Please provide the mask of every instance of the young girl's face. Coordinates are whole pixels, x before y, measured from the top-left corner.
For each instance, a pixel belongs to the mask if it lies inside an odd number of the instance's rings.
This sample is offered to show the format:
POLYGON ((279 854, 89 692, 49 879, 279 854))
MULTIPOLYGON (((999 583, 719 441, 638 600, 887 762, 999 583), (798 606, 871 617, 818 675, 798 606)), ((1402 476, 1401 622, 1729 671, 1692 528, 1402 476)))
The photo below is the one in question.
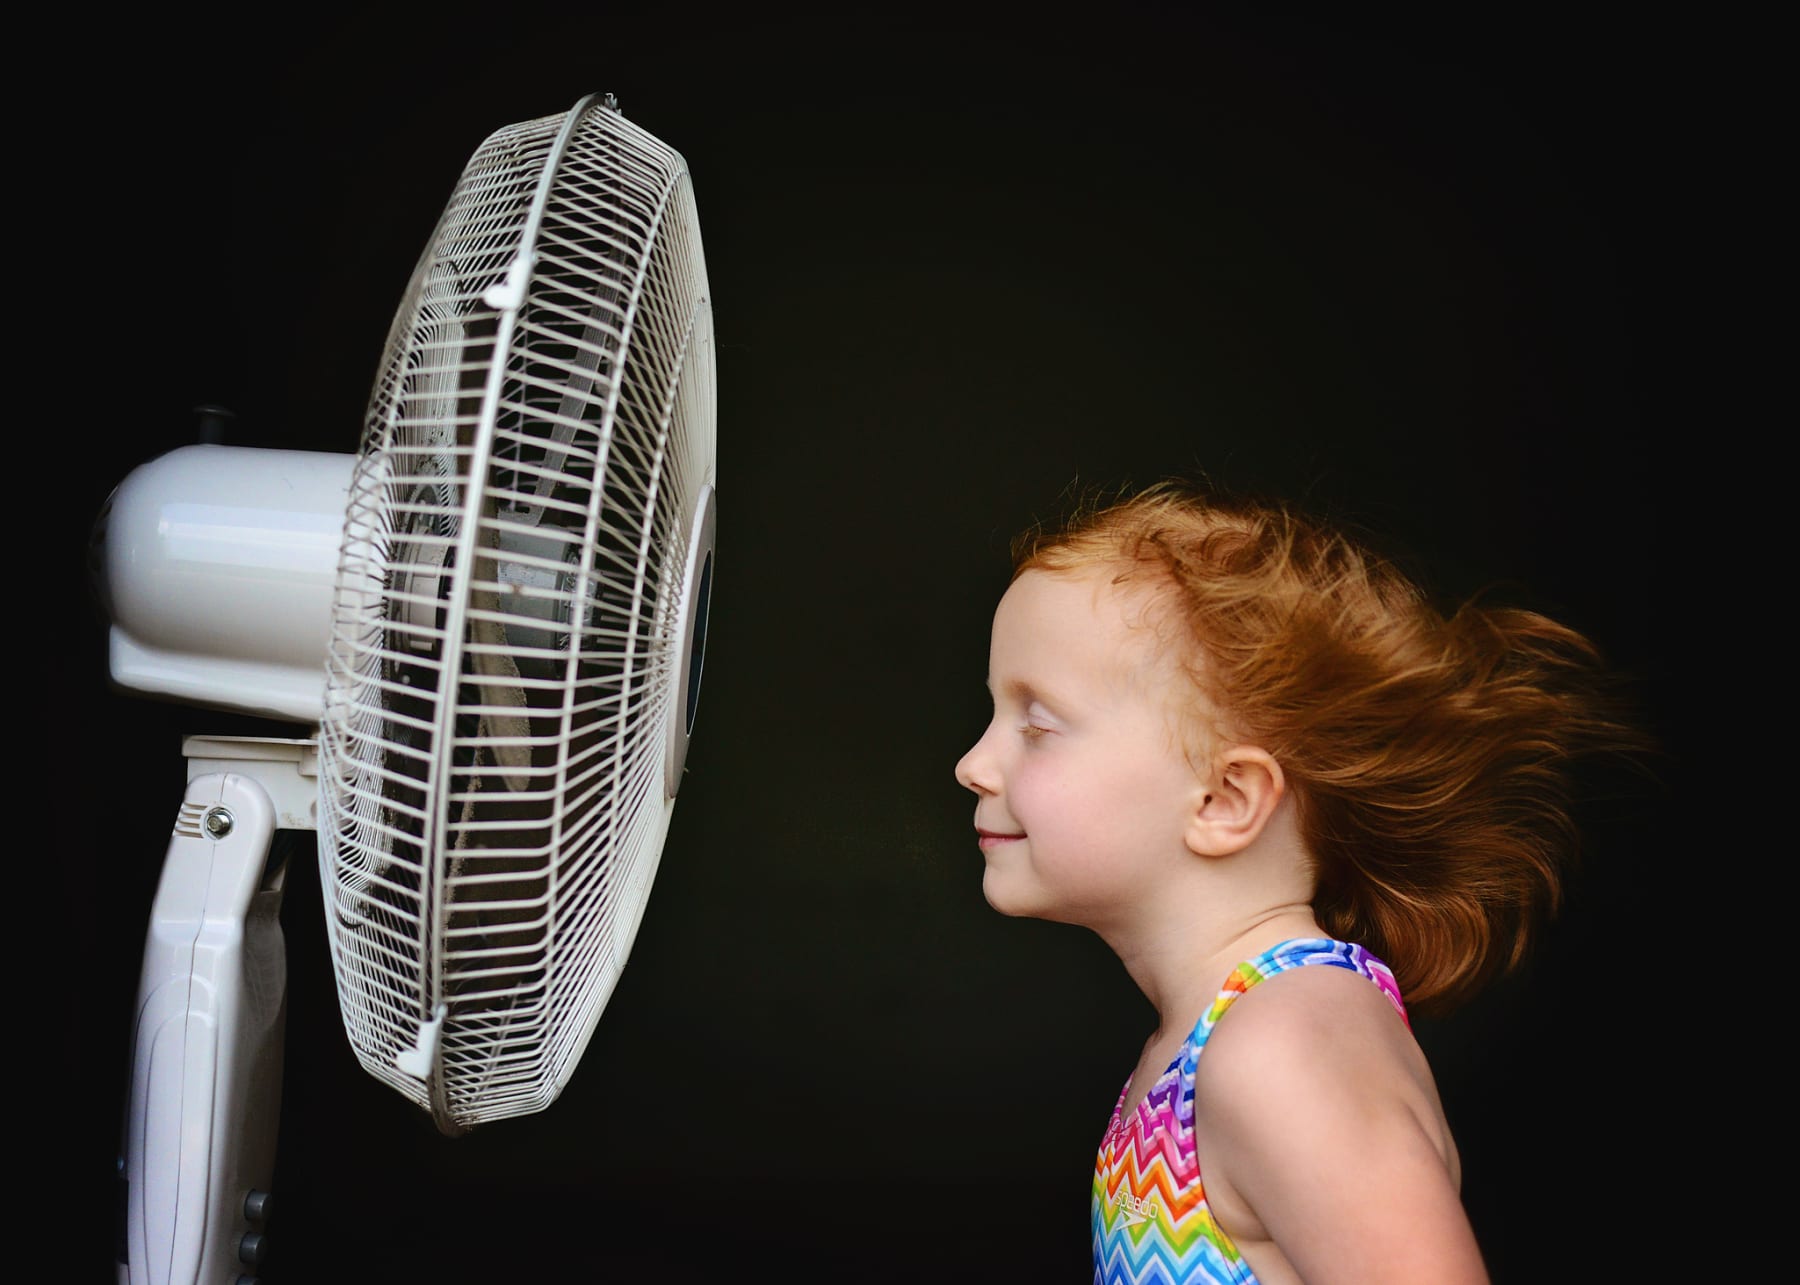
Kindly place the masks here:
POLYGON ((988 677, 995 715, 983 735, 956 766, 956 779, 976 794, 975 826, 986 863, 982 888, 989 903, 1001 912, 1077 923, 1098 929, 1128 923, 1139 908, 1154 900, 1169 862, 1191 861, 1184 836, 1190 814, 1204 796, 1205 784, 1179 745, 1179 711, 1199 698, 1142 623, 1142 593, 1110 584, 1111 569, 1077 573, 1026 572, 1007 590, 994 617, 988 677))

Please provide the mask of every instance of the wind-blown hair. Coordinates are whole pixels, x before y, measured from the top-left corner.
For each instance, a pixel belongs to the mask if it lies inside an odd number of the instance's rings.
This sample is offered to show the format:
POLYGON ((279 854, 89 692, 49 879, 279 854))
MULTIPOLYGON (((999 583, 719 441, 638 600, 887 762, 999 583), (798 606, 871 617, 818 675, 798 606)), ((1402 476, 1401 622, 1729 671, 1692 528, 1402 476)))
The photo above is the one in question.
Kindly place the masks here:
POLYGON ((1326 932, 1367 946, 1394 969, 1410 1006, 1419 1012, 1446 1011, 1525 957, 1541 922, 1560 908, 1566 869, 1577 854, 1573 762, 1591 752, 1635 749, 1641 741, 1613 698, 1596 648, 1580 634, 1532 610, 1467 604, 1446 617, 1398 567, 1349 535, 1279 504, 1225 498, 1170 481, 1110 503, 1087 502, 1057 529, 1034 528, 1014 539, 1014 574, 1115 569, 1114 582, 1141 585, 1184 670, 1232 736, 1259 745, 1281 763, 1316 876, 1313 912, 1326 932))

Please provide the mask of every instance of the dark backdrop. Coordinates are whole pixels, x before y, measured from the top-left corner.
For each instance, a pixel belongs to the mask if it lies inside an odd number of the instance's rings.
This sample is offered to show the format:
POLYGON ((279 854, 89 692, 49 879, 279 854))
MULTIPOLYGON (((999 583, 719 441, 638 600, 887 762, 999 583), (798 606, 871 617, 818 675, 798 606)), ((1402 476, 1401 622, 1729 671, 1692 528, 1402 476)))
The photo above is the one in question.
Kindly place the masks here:
MULTIPOLYGON (((635 953, 572 1084, 549 1111, 451 1140, 356 1067, 339 1027, 312 865, 289 876, 290 1045, 268 1283, 413 1280, 1081 1281, 1092 1148, 1151 1017, 1111 954, 1086 932, 992 914, 953 762, 986 722, 985 637, 1011 537, 1075 483, 1139 483, 1182 472, 1292 497, 1374 530, 1448 598, 1486 587, 1584 628, 1638 684, 1648 722, 1679 754, 1676 498, 1690 466, 1667 446, 1685 416, 1676 302, 1691 244, 1691 66, 1702 54, 1677 35, 1502 13, 1489 24, 1181 16, 1177 6, 1123 6, 1105 25, 987 20, 975 8, 800 20, 761 10, 622 15, 601 4, 299 11, 272 30, 227 17, 126 19, 89 38, 45 163, 55 186, 14 183, 15 205, 48 225, 49 349, 23 375, 49 398, 44 457, 61 481, 47 548, 62 621, 46 691, 64 956, 40 991, 59 1019, 58 1087, 72 1087, 65 1278, 107 1279, 109 1205, 137 952, 183 775, 183 733, 288 730, 108 690, 102 621, 72 584, 91 517, 133 465, 193 438, 197 402, 230 406, 239 443, 349 452, 398 295, 464 162, 488 132, 604 90, 691 163, 718 326, 720 532, 713 625, 690 769, 635 953)), ((1642 1102, 1657 1073, 1640 1055, 1663 1002, 1638 942, 1687 837, 1651 785, 1608 774, 1583 809, 1589 849, 1569 910, 1530 969, 1451 1020, 1419 1023, 1465 1155, 1467 1204, 1499 1282, 1622 1278, 1665 1141, 1642 1102), (1546 1259, 1547 1217, 1574 1235, 1546 1259)))

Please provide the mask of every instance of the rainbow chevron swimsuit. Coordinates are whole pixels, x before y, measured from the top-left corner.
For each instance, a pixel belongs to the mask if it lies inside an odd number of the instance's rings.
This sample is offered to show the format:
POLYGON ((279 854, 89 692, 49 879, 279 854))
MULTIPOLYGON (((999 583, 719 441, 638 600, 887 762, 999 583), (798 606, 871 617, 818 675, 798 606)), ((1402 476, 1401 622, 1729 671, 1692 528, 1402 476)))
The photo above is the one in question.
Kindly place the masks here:
POLYGON ((1311 965, 1342 967, 1362 974, 1382 989, 1405 1021, 1406 1015, 1397 984, 1386 965, 1357 944, 1314 938, 1288 940, 1236 968, 1169 1066, 1126 1121, 1121 1114, 1130 1083, 1122 1089, 1098 1153, 1091 1202, 1094 1285, 1255 1285, 1256 1277, 1234 1243, 1214 1221, 1203 1191, 1194 1138, 1194 1086, 1197 1061, 1218 1018, 1250 987, 1288 969, 1311 965))

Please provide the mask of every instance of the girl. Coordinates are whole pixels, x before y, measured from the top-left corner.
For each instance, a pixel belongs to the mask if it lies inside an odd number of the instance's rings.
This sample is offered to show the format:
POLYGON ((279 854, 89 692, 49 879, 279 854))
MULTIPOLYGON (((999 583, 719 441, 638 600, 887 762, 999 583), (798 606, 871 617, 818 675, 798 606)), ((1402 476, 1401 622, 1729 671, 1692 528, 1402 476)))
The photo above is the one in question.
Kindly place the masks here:
POLYGON ((1454 1285, 1488 1278, 1460 1199, 1458 1155, 1426 1060, 1408 1030, 1407 1011, 1447 1010, 1525 955, 1534 924, 1556 906, 1572 836, 1569 765, 1576 753, 1632 746, 1635 738, 1604 697, 1595 650, 1578 634, 1530 611, 1470 606, 1444 618, 1399 571, 1340 533, 1278 505, 1230 501, 1170 482, 1016 542, 1014 576, 994 615, 989 678, 995 717, 955 773, 973 793, 985 897, 998 911, 1086 925, 1112 946, 1160 1018, 1120 1095, 1097 1156, 1090 1215, 1096 1285, 1156 1282, 1368 1282, 1454 1285))

